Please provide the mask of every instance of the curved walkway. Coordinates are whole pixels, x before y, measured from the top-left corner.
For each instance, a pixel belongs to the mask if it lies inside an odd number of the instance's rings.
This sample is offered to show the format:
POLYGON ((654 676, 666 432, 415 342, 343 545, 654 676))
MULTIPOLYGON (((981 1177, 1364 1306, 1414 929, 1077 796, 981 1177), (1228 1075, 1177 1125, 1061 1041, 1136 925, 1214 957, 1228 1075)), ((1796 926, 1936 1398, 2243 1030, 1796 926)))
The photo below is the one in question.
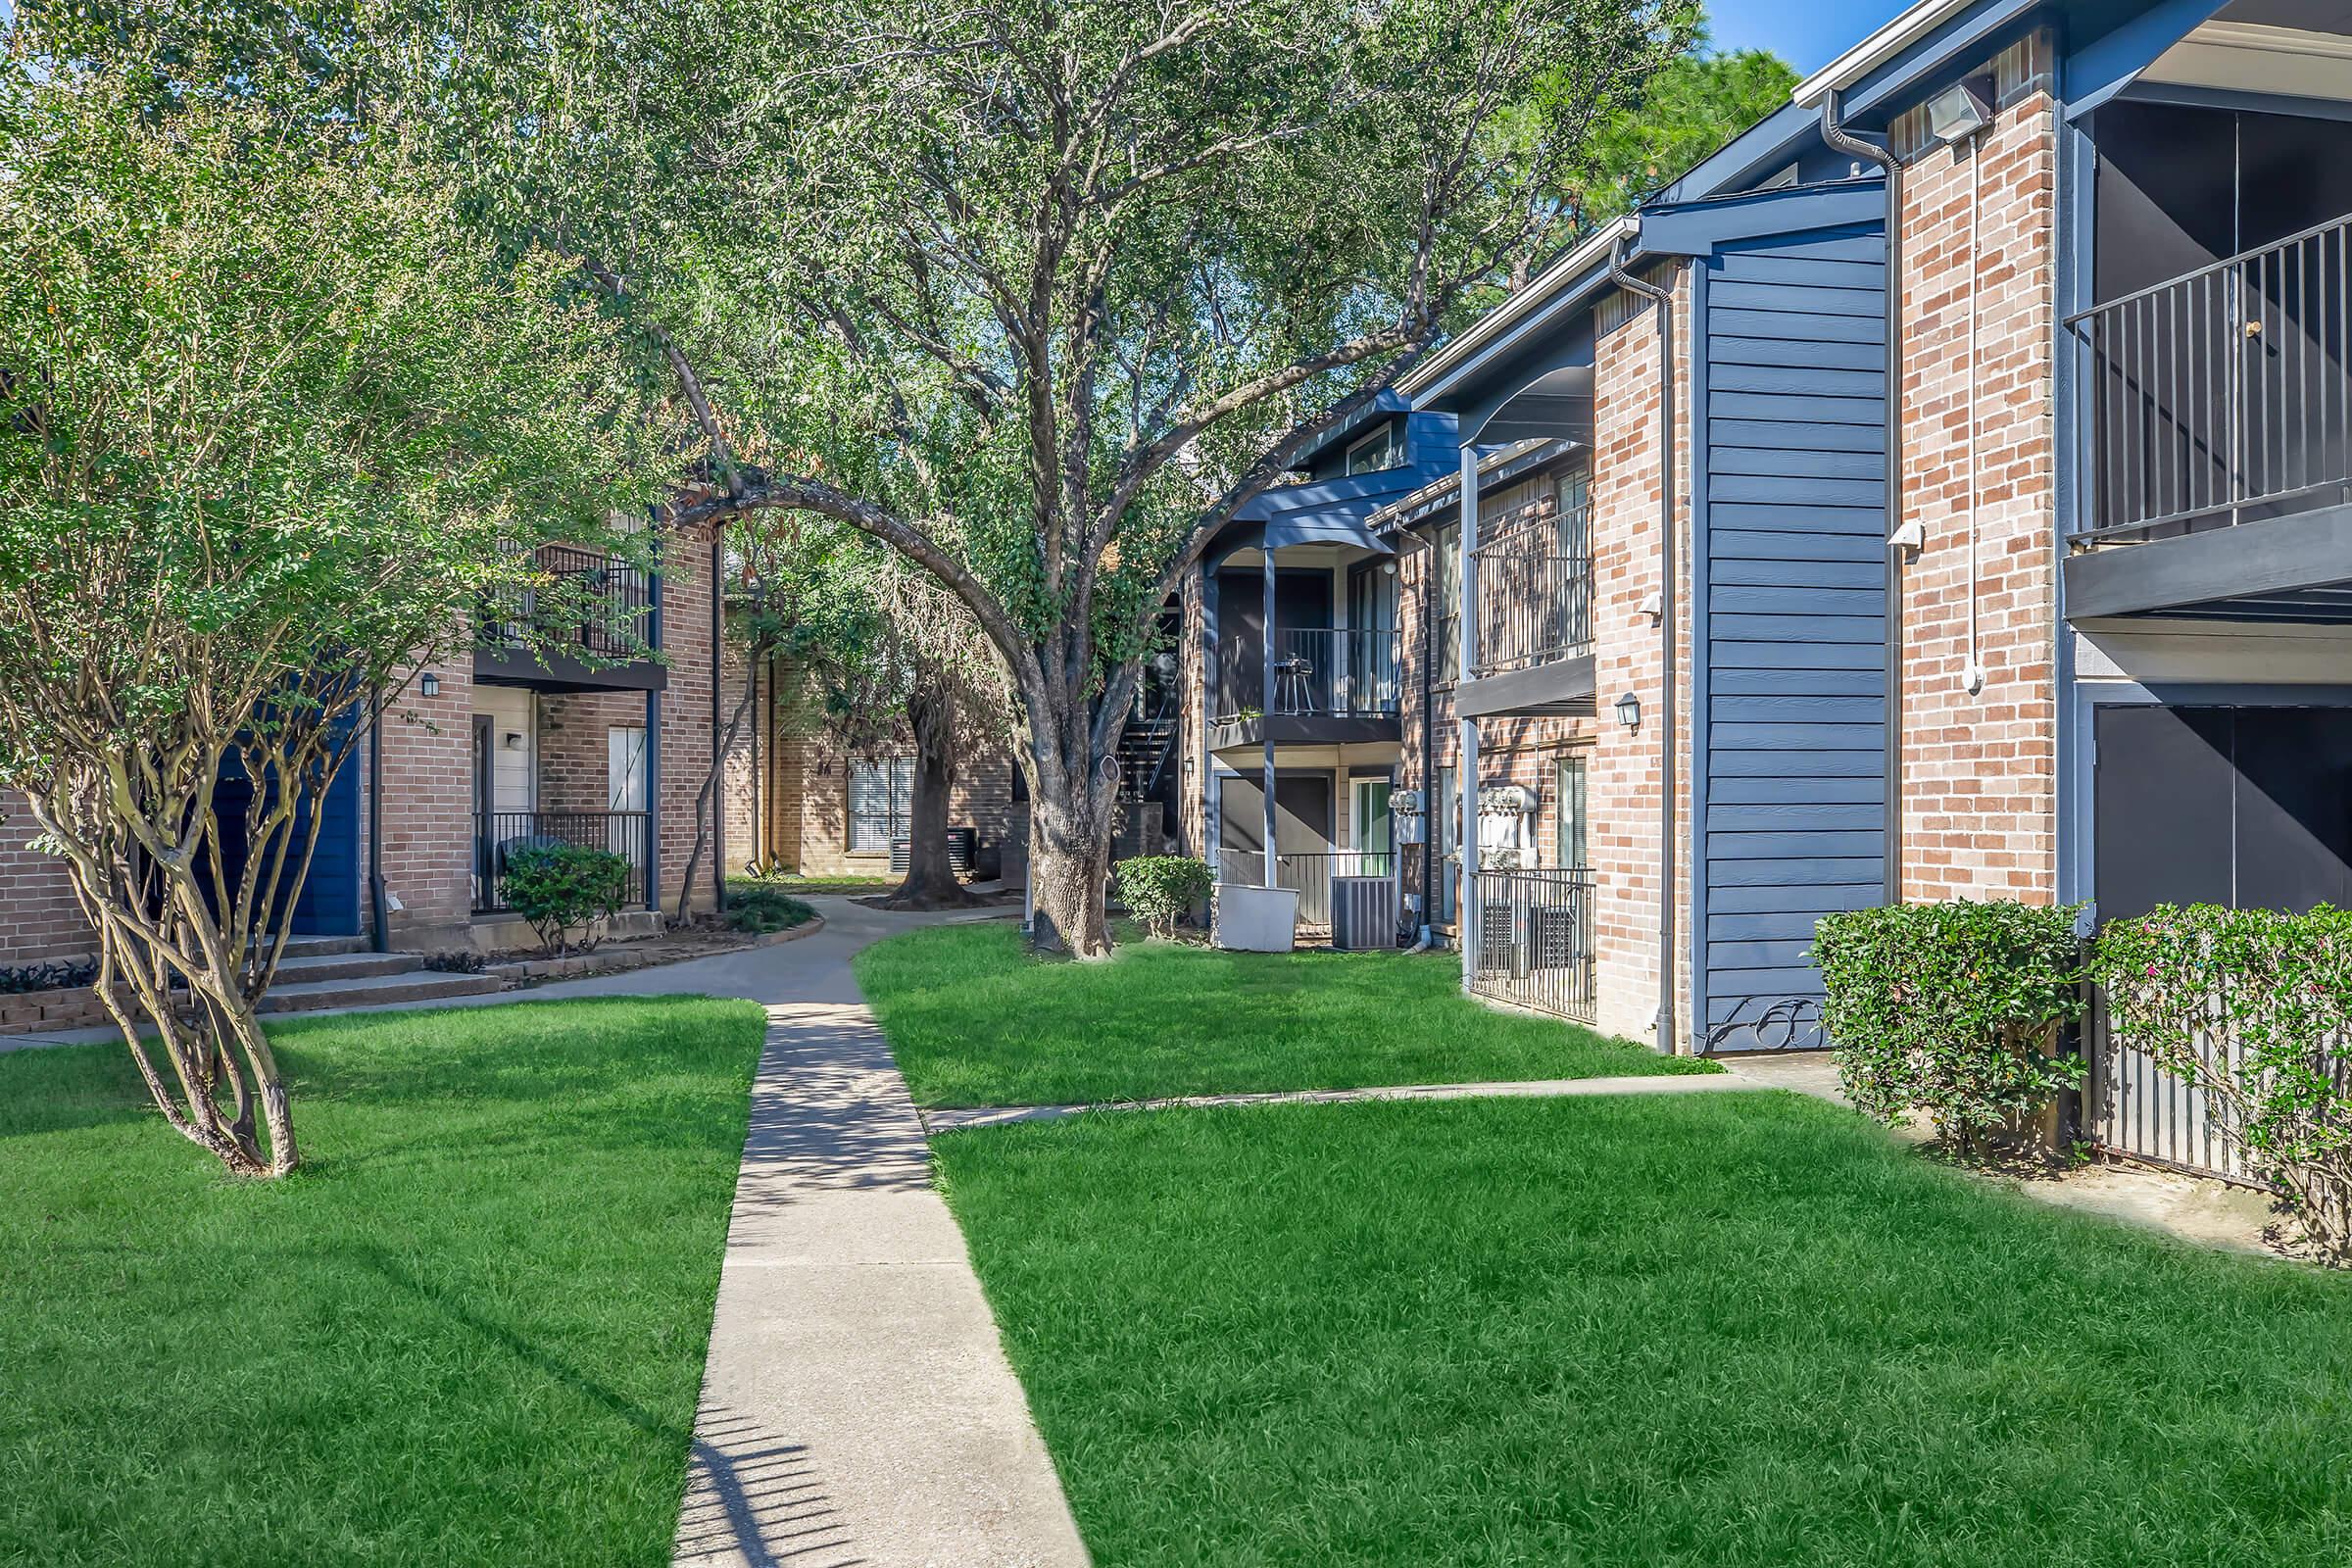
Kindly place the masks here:
POLYGON ((762 1003, 770 1022, 752 1096, 750 1127, 732 1213, 674 1557, 681 1568, 1063 1568, 1088 1562, 1054 1468, 1005 1355, 958 1228, 933 1185, 923 1130, 902 1078, 850 972, 849 957, 868 943, 918 924, 992 916, 884 914, 842 898, 816 898, 826 929, 787 944, 444 1004, 489 1004, 598 996, 708 993, 762 1003))

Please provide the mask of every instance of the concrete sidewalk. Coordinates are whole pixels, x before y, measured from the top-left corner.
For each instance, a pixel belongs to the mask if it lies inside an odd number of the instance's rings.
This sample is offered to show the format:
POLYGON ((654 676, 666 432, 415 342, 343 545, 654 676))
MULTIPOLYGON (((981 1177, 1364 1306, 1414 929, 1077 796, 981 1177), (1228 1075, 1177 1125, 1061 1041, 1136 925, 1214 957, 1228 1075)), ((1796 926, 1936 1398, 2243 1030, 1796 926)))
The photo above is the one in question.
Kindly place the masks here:
POLYGON ((1060 1568, 1089 1562, 1052 1464, 1004 1353, 959 1230, 933 1185, 922 1129, 905 1085, 850 973, 851 955, 871 942, 920 924, 1004 915, 892 915, 832 897, 811 899, 828 919, 824 931, 790 944, 456 1003, 493 1005, 582 997, 693 993, 748 998, 765 1004, 770 1027, 755 1082, 674 1555, 694 1568, 1060 1568))

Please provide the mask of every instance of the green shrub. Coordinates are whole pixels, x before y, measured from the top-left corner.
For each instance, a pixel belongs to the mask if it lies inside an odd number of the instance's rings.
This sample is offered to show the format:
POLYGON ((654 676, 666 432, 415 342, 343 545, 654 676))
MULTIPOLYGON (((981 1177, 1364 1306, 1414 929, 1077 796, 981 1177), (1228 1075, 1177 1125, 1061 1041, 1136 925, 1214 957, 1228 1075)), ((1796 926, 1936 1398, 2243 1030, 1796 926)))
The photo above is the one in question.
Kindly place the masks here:
POLYGON ((2317 1247, 2338 1261, 2352 1260, 2352 913, 2325 906, 2304 913, 2166 905, 2139 918, 2110 923, 2097 935, 2092 971, 2104 990, 2110 1033, 2117 1046, 2143 1052, 2158 1066, 2202 1092, 2212 1125, 2240 1152, 2255 1174, 2277 1185, 2317 1247))
POLYGON ((726 922, 733 930, 762 934, 795 928, 815 917, 816 910, 810 906, 768 883, 733 881, 729 884, 726 922))
POLYGON ((2079 907, 1961 902, 1897 906, 1832 914, 1819 921, 1812 953, 1825 981, 1824 1025, 1834 1045, 1841 1086, 1858 1109, 1893 1126, 1922 1111, 1959 1151, 1972 1152, 1988 1133, 2029 1123, 2065 1088, 2082 1082, 2082 1062, 2058 1050, 2061 1029, 2081 1012, 2084 956, 2077 926, 2079 907))
POLYGON ((1122 860, 1113 867, 1118 894, 1130 912, 1143 921, 1152 937, 1172 938, 1178 926, 1208 895, 1214 882, 1213 872, 1205 861, 1181 856, 1145 856, 1122 860))
POLYGON ((509 906, 532 925, 545 951, 554 956, 569 950, 572 932, 583 932, 582 952, 595 947, 594 922, 615 916, 626 898, 631 866, 625 857, 609 851, 574 845, 530 845, 511 850, 506 857, 505 890, 509 906))

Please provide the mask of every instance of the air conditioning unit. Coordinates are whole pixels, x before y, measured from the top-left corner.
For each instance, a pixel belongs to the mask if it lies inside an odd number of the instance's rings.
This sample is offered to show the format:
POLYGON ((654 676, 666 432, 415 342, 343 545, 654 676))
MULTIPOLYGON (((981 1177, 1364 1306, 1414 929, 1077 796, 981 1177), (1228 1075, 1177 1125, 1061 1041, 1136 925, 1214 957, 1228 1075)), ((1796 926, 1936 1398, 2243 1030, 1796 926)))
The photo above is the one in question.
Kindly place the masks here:
POLYGON ((1377 951, 1395 948, 1399 927, 1396 880, 1387 876, 1335 876, 1331 883, 1332 947, 1338 951, 1377 951))

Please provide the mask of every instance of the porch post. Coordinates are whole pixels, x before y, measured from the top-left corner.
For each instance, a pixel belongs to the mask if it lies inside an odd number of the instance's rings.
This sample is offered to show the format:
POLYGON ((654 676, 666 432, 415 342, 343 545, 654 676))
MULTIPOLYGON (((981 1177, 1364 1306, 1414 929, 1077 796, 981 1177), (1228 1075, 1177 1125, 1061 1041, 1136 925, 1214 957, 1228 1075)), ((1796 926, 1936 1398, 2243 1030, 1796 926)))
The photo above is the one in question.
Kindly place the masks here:
POLYGON ((1278 887, 1276 847, 1277 821, 1275 750, 1271 722, 1273 713, 1276 573, 1271 539, 1261 542, 1262 586, 1260 720, 1262 744, 1263 833, 1261 857, 1264 888, 1278 887))
MULTIPOLYGON (((659 913, 662 907, 660 881, 661 784, 660 761, 662 746, 661 690, 652 688, 645 693, 645 754, 646 834, 644 847, 646 909, 659 913)), ((657 570, 649 575, 649 645, 658 652, 662 646, 662 575, 657 570)))
MULTIPOLYGON (((1475 718, 1459 715, 1457 708, 1461 825, 1458 841, 1461 864, 1457 909, 1457 934, 1462 954, 1462 986, 1471 991, 1482 937, 1475 880, 1479 858, 1479 732, 1475 718)), ((1476 444, 1466 442, 1460 449, 1460 505, 1458 591, 1458 662, 1456 691, 1471 678, 1476 655, 1476 555, 1479 521, 1479 458, 1476 444)))

